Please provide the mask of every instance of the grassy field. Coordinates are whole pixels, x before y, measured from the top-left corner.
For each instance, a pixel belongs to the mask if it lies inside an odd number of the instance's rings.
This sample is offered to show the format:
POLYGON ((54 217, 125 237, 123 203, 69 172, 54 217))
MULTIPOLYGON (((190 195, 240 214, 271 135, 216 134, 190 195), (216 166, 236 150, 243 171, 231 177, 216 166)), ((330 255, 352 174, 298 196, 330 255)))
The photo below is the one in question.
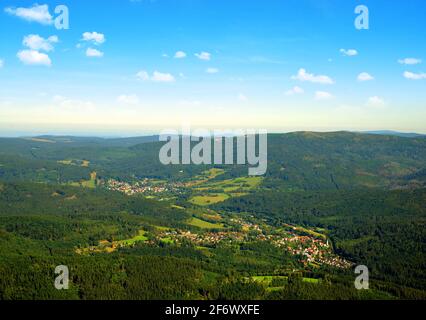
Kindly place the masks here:
POLYGON ((222 216, 216 213, 215 214, 205 213, 203 214, 201 214, 201 218, 203 218, 209 220, 219 221, 223 219, 222 216))
POLYGON ((161 231, 167 231, 171 229, 168 227, 154 225, 153 227, 158 230, 161 231))
MULTIPOLYGON (((292 225, 284 224, 287 228, 299 231, 313 236, 317 238, 319 238, 325 240, 327 239, 327 236, 324 234, 305 228, 301 226, 297 226, 297 227, 292 225)), ((316 229, 319 231, 322 229, 316 229)), ((322 230, 324 230, 323 228, 322 230)))
MULTIPOLYGON (((206 206, 224 201, 232 197, 238 197, 243 196, 260 185, 263 179, 262 177, 242 177, 238 178, 219 181, 214 181, 206 180, 202 182, 199 181, 194 188, 195 195, 188 201, 193 204, 201 206, 206 206), (206 193, 211 192, 213 193, 206 193)), ((216 171, 217 174, 220 174, 216 171)))
POLYGON ((132 238, 118 241, 114 242, 115 243, 118 245, 130 246, 134 244, 139 241, 146 241, 149 239, 145 236, 146 232, 143 230, 139 230, 139 231, 138 235, 132 238))
POLYGON ((216 168, 212 168, 206 171, 205 171, 200 175, 194 177, 194 179, 186 184, 187 187, 192 187, 200 185, 206 183, 220 175, 224 174, 226 170, 216 168))
POLYGON ((302 278, 302 280, 303 282, 312 283, 316 284, 320 282, 320 280, 319 279, 311 278, 307 278, 306 277, 302 278))
POLYGON ((264 285, 269 286, 271 283, 273 279, 282 279, 286 280, 289 278, 286 276, 252 276, 251 279, 264 285))
POLYGON ((148 239, 146 236, 146 231, 140 229, 137 235, 129 239, 120 240, 111 242, 107 240, 101 240, 97 246, 93 246, 84 248, 78 248, 74 251, 79 254, 101 253, 103 252, 107 253, 111 253, 117 250, 117 248, 122 247, 131 246, 140 241, 147 241, 148 239))
POLYGON ((168 237, 166 237, 161 239, 160 238, 161 242, 169 244, 173 244, 173 242, 172 238, 168 237))
POLYGON ((196 205, 205 206, 217 203, 222 202, 228 199, 230 196, 224 193, 220 193, 218 194, 214 194, 198 195, 193 197, 188 201, 196 205))
POLYGON ((213 179, 220 175, 224 174, 225 172, 225 170, 223 169, 216 168, 212 168, 202 173, 207 176, 208 179, 213 179))
POLYGON ((190 225, 204 229, 223 229, 224 227, 224 225, 219 223, 211 223, 194 217, 187 223, 190 225))
POLYGON ((66 160, 62 160, 56 161, 59 163, 65 165, 79 166, 84 167, 89 167, 90 163, 90 161, 86 160, 82 160, 64 159, 66 160))
POLYGON ((88 188, 92 188, 92 189, 96 187, 97 179, 97 174, 96 172, 92 172, 90 175, 90 179, 88 180, 83 180, 79 182, 71 182, 70 185, 72 186, 88 188))
POLYGON ((206 190, 218 189, 222 190, 226 193, 239 192, 247 192, 257 187, 262 183, 263 177, 242 177, 238 178, 219 181, 209 182, 205 183, 200 186, 200 189, 206 190))
POLYGON ((174 205, 171 205, 171 207, 177 209, 182 210, 186 209, 184 207, 176 205, 172 204, 174 205))
MULTIPOLYGON (((286 276, 252 276, 251 279, 262 284, 266 286, 270 286, 272 282, 272 280, 277 279, 284 280, 288 280, 288 277, 286 276)), ((303 282, 312 283, 318 283, 321 281, 320 279, 310 278, 303 277, 302 280, 303 282)))

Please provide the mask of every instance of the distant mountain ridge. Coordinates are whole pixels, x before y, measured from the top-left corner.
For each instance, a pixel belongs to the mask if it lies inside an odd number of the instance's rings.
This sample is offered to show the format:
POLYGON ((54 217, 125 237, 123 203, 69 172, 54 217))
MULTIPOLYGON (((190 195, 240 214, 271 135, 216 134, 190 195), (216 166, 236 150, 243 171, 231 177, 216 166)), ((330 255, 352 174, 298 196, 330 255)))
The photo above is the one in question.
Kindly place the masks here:
POLYGON ((21 139, 37 142, 68 143, 66 144, 73 143, 96 144, 100 144, 108 146, 126 147, 139 144, 155 142, 159 141, 159 135, 154 135, 140 136, 119 138, 113 137, 109 138, 105 137, 89 136, 85 137, 81 136, 61 135, 42 135, 38 136, 34 136, 15 138, 9 138, 12 139, 21 139))
POLYGON ((369 134, 384 135, 388 135, 402 137, 411 138, 426 137, 426 135, 425 134, 413 133, 415 132, 407 133, 389 130, 379 130, 377 131, 373 131, 361 132, 364 133, 369 134))
MULTIPOLYGON (((41 135, 37 136, 20 137, 23 138, 27 138, 44 139, 53 140, 59 142, 66 142, 66 140, 70 140, 78 142, 86 141, 95 142, 109 142, 124 143, 125 145, 132 144, 152 142, 156 142, 159 141, 159 135, 146 135, 123 137, 107 137, 92 135, 94 136, 84 136, 62 135, 41 135)), ((402 132, 391 130, 382 130, 360 131, 348 131, 344 130, 342 131, 329 131, 325 132, 307 131, 296 131, 277 133, 271 133, 274 134, 283 134, 306 133, 315 133, 322 134, 344 132, 366 134, 383 135, 410 138, 426 137, 426 134, 419 133, 413 132, 402 132)))
MULTIPOLYGON (((423 135, 410 138, 393 135, 384 135, 341 131, 324 133, 312 132, 299 132, 268 135, 268 168, 263 184, 265 188, 291 190, 336 190, 372 187, 387 189, 402 188, 417 188, 425 186, 424 171, 426 167, 426 140, 423 135)), ((87 178, 91 171, 96 171, 99 176, 106 178, 119 177, 124 180, 130 180, 141 177, 178 180, 200 174, 212 166, 184 165, 165 166, 159 160, 159 152, 164 143, 159 141, 157 136, 126 138, 94 138, 41 136, 36 138, 0 138, 0 179, 11 181, 20 180, 43 182, 72 182, 87 178), (77 164, 85 161, 89 166, 67 165, 70 161, 77 164)), ((226 172, 220 179, 229 179, 247 175, 247 166, 241 165, 222 166, 226 172)))

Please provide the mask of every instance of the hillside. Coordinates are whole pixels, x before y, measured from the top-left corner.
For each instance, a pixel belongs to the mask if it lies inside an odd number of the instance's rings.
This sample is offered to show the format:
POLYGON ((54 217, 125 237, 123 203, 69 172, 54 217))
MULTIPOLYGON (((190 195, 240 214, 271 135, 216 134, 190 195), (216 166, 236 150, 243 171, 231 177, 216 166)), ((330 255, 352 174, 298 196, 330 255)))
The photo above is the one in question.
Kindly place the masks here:
POLYGON ((114 139, 42 136, 34 138, 0 139, 0 299, 40 298, 95 299, 332 299, 423 299, 426 294, 426 280, 422 272, 425 268, 426 184, 426 139, 344 132, 324 133, 299 132, 268 135, 268 171, 264 177, 248 177, 246 166, 204 166, 188 165, 164 166, 159 162, 158 153, 162 145, 155 137, 114 139), (50 287, 51 266, 65 262, 72 266, 72 291, 59 293, 50 287), (372 291, 359 292, 353 288, 353 266, 363 263, 370 268, 372 291), (105 271, 102 276, 96 275, 93 265, 105 271), (161 273, 173 274, 172 278, 162 279, 161 273))
MULTIPOLYGON (((426 168, 426 139, 364 134, 344 132, 327 133, 300 132, 296 133, 268 135, 268 169, 265 183, 265 187, 301 190, 345 189, 362 186, 366 187, 401 188, 411 185, 422 186, 424 182, 409 178, 426 168)), ((53 139, 0 139, 0 178, 9 180, 20 179, 36 181, 50 180, 56 182, 73 181, 68 171, 72 170, 79 178, 88 174, 88 167, 71 166, 66 163, 74 160, 87 162, 92 170, 105 177, 144 177, 177 179, 188 178, 203 171, 207 167, 193 166, 163 166, 158 159, 159 150, 164 143, 150 141, 155 138, 148 137, 144 143, 140 143, 141 138, 115 139, 69 138, 53 139), (25 173, 25 169, 33 164, 34 173, 25 173), (13 172, 22 167, 20 174, 13 172), (46 141, 60 141, 54 143, 46 141)), ((223 177, 228 177, 245 175, 247 168, 240 166, 226 167, 227 174, 223 177)))

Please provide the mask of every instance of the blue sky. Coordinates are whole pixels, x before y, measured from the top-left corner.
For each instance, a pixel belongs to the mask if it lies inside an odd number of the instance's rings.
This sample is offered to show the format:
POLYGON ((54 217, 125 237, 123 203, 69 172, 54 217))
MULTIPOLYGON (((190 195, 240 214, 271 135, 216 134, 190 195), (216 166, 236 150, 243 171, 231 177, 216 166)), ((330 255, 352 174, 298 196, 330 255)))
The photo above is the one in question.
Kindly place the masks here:
POLYGON ((271 131, 315 130, 321 131, 390 129, 404 131, 426 132, 426 3, 421 0, 402 1, 370 0, 250 0, 143 0, 39 1, 13 1, 1 0, 0 8, 0 134, 17 133, 99 133, 123 135, 151 132, 180 126, 182 122, 190 122, 193 127, 220 128, 265 128, 271 131), (54 10, 59 4, 69 7, 70 30, 57 30, 52 22, 56 17, 54 10), (356 5, 365 4, 369 10, 369 30, 357 30, 354 25, 356 5))

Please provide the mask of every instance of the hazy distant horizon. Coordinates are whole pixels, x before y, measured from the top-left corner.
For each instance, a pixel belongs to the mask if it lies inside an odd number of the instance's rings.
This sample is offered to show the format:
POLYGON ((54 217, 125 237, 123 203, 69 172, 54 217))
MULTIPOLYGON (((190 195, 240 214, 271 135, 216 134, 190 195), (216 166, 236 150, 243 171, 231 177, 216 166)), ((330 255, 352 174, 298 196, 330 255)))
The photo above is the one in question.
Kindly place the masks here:
MULTIPOLYGON (((145 137, 158 135, 162 132, 153 130, 144 130, 137 132, 123 132, 101 131, 75 131, 71 130, 59 131, 54 130, 52 131, 27 131, 19 130, 15 131, 11 130, 3 130, 0 127, 0 138, 23 138, 45 136, 59 137, 63 136, 67 136, 87 138, 102 138, 106 139, 111 138, 122 138, 145 137)), ((304 129, 299 130, 295 129, 296 130, 274 130, 268 131, 268 134, 282 134, 298 132, 317 132, 321 133, 344 132, 379 134, 377 133, 386 134, 426 135, 426 132, 412 131, 407 131, 388 129, 355 130, 346 129, 326 130, 309 130, 304 129)), ((195 127, 191 129, 198 129, 195 127)))
POLYGON ((6 0, 0 7, 0 29, 5 30, 0 46, 0 132, 7 135, 36 134, 133 135, 176 127, 183 121, 201 128, 249 128, 276 131, 367 131, 383 128, 406 132, 426 132, 425 50, 423 8, 425 2, 394 0, 390 6, 385 0, 363 1, 369 10, 369 28, 356 27, 358 0, 327 1, 325 6, 310 0, 290 1, 191 1, 109 1, 107 6, 102 1, 68 2, 70 28, 56 28, 54 23, 56 2, 49 0, 16 8, 14 1, 6 0), (97 18, 101 9, 102 19, 97 18))

